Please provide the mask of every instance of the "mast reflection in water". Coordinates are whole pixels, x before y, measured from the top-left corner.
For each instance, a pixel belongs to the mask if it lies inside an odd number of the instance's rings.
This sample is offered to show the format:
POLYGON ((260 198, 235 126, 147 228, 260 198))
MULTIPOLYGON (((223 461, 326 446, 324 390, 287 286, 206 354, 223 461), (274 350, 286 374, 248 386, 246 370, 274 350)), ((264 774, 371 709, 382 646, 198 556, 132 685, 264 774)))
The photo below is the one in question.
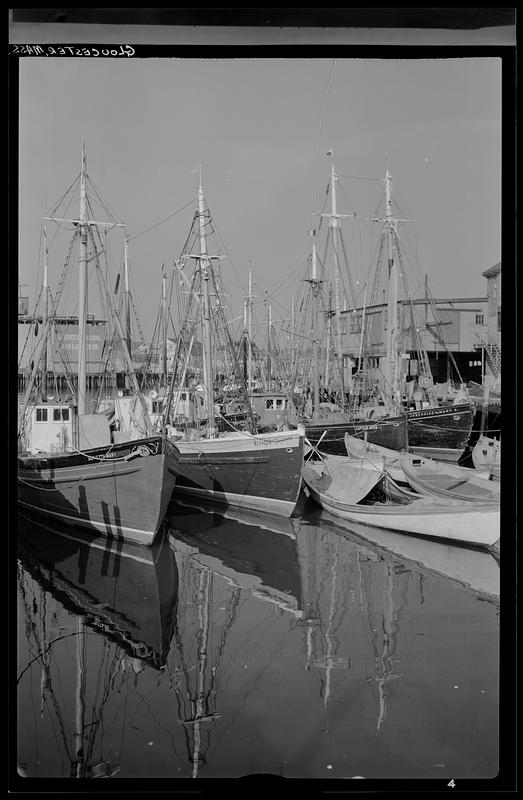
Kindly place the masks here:
POLYGON ((297 778, 339 778, 360 775, 370 778, 489 778, 498 772, 498 650, 499 564, 490 554, 366 528, 341 527, 318 512, 290 520, 172 503, 158 549, 118 553, 77 541, 69 527, 68 538, 26 521, 20 530, 19 719, 18 759, 21 773, 31 777, 197 778, 234 777, 261 772, 297 778))

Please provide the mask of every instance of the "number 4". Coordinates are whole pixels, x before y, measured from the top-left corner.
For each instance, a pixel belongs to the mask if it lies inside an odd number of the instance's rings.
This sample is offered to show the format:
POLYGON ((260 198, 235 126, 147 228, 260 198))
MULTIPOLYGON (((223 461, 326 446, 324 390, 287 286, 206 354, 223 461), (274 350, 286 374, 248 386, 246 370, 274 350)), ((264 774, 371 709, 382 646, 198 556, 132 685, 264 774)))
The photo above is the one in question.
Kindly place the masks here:
POLYGON ((455 788, 455 784, 454 779, 451 779, 449 783, 447 785, 452 788, 455 788))

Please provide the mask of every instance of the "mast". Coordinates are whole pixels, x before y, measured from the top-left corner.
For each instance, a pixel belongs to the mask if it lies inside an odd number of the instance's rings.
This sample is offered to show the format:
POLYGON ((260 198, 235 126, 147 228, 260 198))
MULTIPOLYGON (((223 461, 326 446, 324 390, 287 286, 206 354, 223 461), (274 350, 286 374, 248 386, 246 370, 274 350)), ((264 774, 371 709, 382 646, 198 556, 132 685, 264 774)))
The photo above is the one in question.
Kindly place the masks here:
POLYGON ((166 276, 162 266, 162 311, 163 333, 163 381, 164 387, 167 387, 167 318, 168 320, 167 310, 166 276))
POLYGON ((296 354, 296 331, 295 308, 295 301, 293 296, 291 300, 291 356, 289 360, 289 367, 292 375, 294 374, 296 354))
POLYGON ((272 309, 270 304, 268 305, 267 322, 267 389, 270 389, 271 377, 271 350, 270 343, 271 335, 272 313, 272 309))
POLYGON ((329 392, 330 374, 330 354, 332 335, 332 288, 329 284, 328 295, 327 322, 326 339, 325 368, 325 387, 329 392))
POLYGON ((128 236, 126 231, 124 241, 124 259, 125 301, 126 338, 127 347, 130 354, 131 352, 131 334, 130 311, 130 290, 129 285, 128 250, 128 236))
POLYGON ((248 305, 247 308, 248 311, 247 320, 248 356, 247 370, 248 380, 248 391, 251 392, 253 388, 252 385, 252 309, 253 298, 252 293, 252 274, 250 269, 249 272, 249 292, 247 300, 248 305))
POLYGON ((392 218, 392 184, 390 172, 387 167, 385 181, 386 209, 386 231, 388 250, 388 299, 387 322, 387 348, 385 376, 387 392, 391 402, 391 412, 399 403, 398 362, 398 272, 397 263, 394 257, 394 244, 397 220, 392 218))
MULTIPOLYGON (((319 214, 320 216, 329 217, 329 228, 332 240, 334 256, 334 298, 336 350, 339 366, 341 401, 342 408, 345 403, 345 381, 343 359, 342 332, 341 331, 341 273, 338 252, 338 239, 339 219, 350 216, 346 214, 339 214, 337 210, 336 191, 336 186, 337 176, 334 169, 333 163, 331 169, 330 188, 331 186, 331 209, 330 213, 319 214)), ((331 323, 329 315, 328 334, 330 338, 331 323)), ((328 370, 326 368, 325 378, 328 389, 328 370)), ((329 357, 327 353, 327 367, 329 357)), ((327 155, 332 155, 331 150, 327 155)), ((331 304, 329 303, 329 311, 331 304)))
MULTIPOLYGON (((43 226, 44 248, 44 265, 43 282, 44 304, 44 315, 43 319, 44 329, 47 328, 48 320, 48 253, 46 231, 45 225, 43 226)), ((47 376, 48 370, 47 347, 47 335, 43 346, 42 363, 42 396, 45 401, 48 393, 47 376)))
POLYGON ((343 357, 341 330, 341 298, 340 285, 341 281, 340 268, 338 256, 338 228, 339 224, 336 203, 336 183, 337 177, 334 171, 334 165, 331 165, 331 212, 329 226, 331 226, 334 258, 334 288, 336 348, 340 369, 341 406, 344 402, 344 380, 343 357))
POLYGON ((198 192, 199 233, 200 251, 200 273, 202 282, 203 300, 202 306, 203 350, 204 390, 208 424, 208 437, 212 439, 215 435, 214 402, 214 389, 212 355, 211 324, 209 281, 210 277, 209 273, 210 263, 207 252, 205 229, 205 200, 201 182, 201 168, 200 171, 200 180, 198 192))
POLYGON ((314 399, 313 402, 313 413, 318 412, 320 403, 319 388, 320 384, 319 379, 318 345, 319 341, 318 334, 318 294, 320 282, 317 276, 317 258, 316 243, 313 241, 311 283, 313 295, 311 331, 312 337, 313 378, 314 399))
POLYGON ((86 189, 86 166, 85 141, 82 136, 82 161, 80 181, 80 212, 79 216, 80 226, 79 280, 78 331, 78 415, 84 415, 86 411, 86 330, 87 308, 87 214, 86 189))

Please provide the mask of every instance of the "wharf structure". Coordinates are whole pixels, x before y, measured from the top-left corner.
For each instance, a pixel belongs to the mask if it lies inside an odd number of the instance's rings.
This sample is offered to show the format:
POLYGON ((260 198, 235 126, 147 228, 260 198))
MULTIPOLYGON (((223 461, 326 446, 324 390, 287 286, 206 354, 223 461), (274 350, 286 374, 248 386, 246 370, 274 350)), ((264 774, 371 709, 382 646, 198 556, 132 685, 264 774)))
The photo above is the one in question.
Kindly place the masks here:
MULTIPOLYGON (((402 379, 408 381, 420 374, 420 353, 424 353, 438 392, 443 396, 450 383, 465 383, 488 388, 492 398, 500 393, 501 373, 501 262, 481 273, 487 280, 487 295, 477 297, 462 297, 434 299, 427 296, 421 298, 398 301, 399 341, 402 365, 402 379)), ((350 381, 349 369, 354 373, 363 352, 368 365, 381 369, 386 355, 387 327, 387 302, 340 312, 344 369, 350 381), (366 332, 363 340, 363 328, 366 332)))
MULTIPOLYGON (((107 321, 88 314, 87 319, 87 354, 86 367, 87 387, 89 391, 96 391, 102 387, 108 391, 126 388, 126 372, 121 346, 115 345, 108 331, 107 321)), ((49 386, 53 386, 56 394, 71 393, 75 386, 78 363, 78 319, 71 316, 54 316, 46 360, 49 386)), ((18 393, 24 392, 32 371, 35 346, 44 321, 42 315, 29 314, 29 298, 18 296, 18 393)), ((133 367, 138 377, 147 375, 147 380, 152 384, 160 381, 163 373, 163 352, 161 348, 148 347, 142 342, 129 340, 133 367)), ((171 370, 176 345, 175 340, 167 339, 167 369, 171 370)))

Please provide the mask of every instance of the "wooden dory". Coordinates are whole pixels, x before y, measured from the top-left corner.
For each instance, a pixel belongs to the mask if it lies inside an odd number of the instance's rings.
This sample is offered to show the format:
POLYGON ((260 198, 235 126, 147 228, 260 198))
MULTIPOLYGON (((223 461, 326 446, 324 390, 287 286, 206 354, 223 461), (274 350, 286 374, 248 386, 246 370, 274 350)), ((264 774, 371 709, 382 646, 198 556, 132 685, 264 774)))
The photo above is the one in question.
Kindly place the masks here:
POLYGON ((368 496, 385 478, 367 469, 361 469, 348 463, 326 459, 318 464, 305 463, 303 471, 303 479, 313 498, 321 507, 340 518, 378 527, 405 533, 481 546, 493 546, 500 539, 500 512, 499 503, 475 503, 431 496, 423 496, 418 499, 407 496, 401 501, 392 502, 371 500, 368 496))
POLYGON ((500 484, 489 480, 488 473, 407 453, 387 449, 346 435, 345 444, 349 457, 363 459, 387 472, 395 482, 408 484, 418 493, 479 502, 498 502, 500 497, 500 484))
POLYGON ((488 480, 488 473, 482 473, 473 469, 413 456, 404 452, 400 457, 400 463, 406 479, 414 490, 424 494, 467 501, 482 502, 500 502, 500 483, 488 480))

